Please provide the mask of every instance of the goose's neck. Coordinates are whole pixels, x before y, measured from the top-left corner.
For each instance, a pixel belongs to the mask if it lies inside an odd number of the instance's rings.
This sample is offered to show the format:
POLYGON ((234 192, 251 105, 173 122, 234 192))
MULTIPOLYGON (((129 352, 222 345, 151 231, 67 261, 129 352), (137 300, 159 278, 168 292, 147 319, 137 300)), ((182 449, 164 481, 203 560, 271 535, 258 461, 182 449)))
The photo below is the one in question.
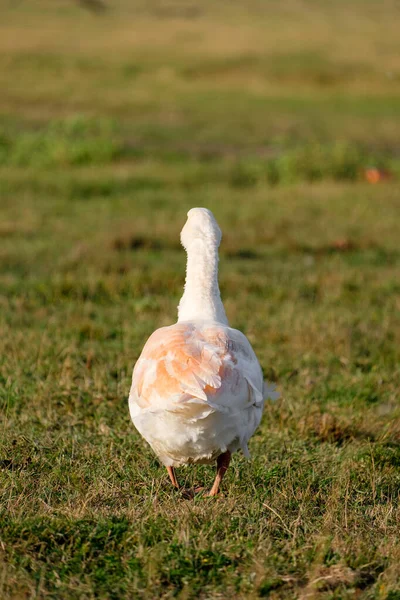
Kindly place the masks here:
POLYGON ((228 324, 224 308, 221 300, 218 282, 218 249, 216 245, 208 245, 205 241, 199 240, 191 245, 187 250, 187 265, 185 287, 178 309, 178 321, 197 320, 210 320, 225 324, 228 324))

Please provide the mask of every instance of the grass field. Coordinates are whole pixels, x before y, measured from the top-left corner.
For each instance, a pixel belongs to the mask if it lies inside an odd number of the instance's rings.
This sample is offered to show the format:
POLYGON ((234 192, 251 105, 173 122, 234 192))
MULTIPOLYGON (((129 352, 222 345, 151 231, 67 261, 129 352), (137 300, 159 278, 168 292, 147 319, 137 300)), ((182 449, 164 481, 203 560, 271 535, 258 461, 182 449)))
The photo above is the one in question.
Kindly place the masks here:
MULTIPOLYGON (((230 598, 400 600, 400 256, 399 233, 400 197, 400 10, 398 2, 308 0, 225 2, 111 0, 105 10, 89 10, 91 2, 3 0, 0 17, 0 599, 21 599, 230 598), (224 233, 221 249, 221 289, 230 324, 248 334, 268 379, 276 382, 282 399, 266 407, 262 425, 250 443, 251 462, 236 454, 218 499, 199 497, 189 502, 171 489, 166 473, 130 423, 127 402, 132 368, 148 335, 156 328, 174 322, 184 279, 185 256, 178 239, 188 208, 202 205, 212 209, 224 233), (367 168, 384 175, 375 186, 366 181, 367 168)), ((178 475, 183 485, 212 484, 214 473, 211 467, 181 469, 178 475)))

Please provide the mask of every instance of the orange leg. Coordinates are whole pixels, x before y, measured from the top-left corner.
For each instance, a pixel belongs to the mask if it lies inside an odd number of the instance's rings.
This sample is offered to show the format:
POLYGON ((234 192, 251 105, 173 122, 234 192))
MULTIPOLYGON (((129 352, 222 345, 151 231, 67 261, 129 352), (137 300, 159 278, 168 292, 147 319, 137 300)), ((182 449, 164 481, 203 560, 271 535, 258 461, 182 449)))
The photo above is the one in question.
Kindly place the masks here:
POLYGON ((177 481, 175 473, 174 467, 169 466, 165 468, 167 468, 168 474, 172 483, 173 486, 178 489, 179 487, 178 481, 177 481))
POLYGON ((208 495, 210 496, 214 496, 218 494, 220 484, 227 470, 230 463, 231 457, 231 453, 229 450, 219 456, 217 460, 217 472, 215 480, 213 485, 208 495))

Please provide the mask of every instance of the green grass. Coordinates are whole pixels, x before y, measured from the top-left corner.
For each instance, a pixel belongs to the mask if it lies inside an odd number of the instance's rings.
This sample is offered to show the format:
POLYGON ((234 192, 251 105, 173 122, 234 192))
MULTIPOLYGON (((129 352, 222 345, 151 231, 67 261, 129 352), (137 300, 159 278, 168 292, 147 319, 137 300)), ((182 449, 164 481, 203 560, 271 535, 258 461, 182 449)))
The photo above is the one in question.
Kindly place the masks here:
MULTIPOLYGON (((399 141, 400 71, 397 3, 304 1, 231 3, 119 0, 94 13, 72 1, 5 2, 0 11, 0 454, 0 597, 4 599, 232 598, 397 600, 400 596, 400 408, 400 356, 399 141), (190 502, 171 489, 166 473, 130 423, 127 402, 132 368, 148 335, 156 328, 174 322, 184 279, 185 257, 178 239, 188 208, 205 205, 214 211, 223 231, 220 283, 230 323, 248 334, 268 378, 277 382, 282 398, 266 407, 261 427, 250 442, 251 462, 236 454, 217 499, 198 497, 190 502), (376 186, 366 182, 366 170, 375 166, 385 177, 376 186)), ((181 485, 212 484, 214 472, 210 466, 178 470, 181 485)))

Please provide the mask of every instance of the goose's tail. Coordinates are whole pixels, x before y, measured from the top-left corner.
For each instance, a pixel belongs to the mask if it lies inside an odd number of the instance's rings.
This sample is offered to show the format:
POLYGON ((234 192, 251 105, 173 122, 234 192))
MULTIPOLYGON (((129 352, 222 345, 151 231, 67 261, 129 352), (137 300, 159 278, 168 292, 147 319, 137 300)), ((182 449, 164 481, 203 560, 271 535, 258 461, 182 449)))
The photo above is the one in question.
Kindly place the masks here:
POLYGON ((263 391, 264 400, 270 399, 272 401, 276 401, 280 397, 280 393, 276 390, 276 385, 273 383, 269 382, 266 380, 264 380, 263 391))

